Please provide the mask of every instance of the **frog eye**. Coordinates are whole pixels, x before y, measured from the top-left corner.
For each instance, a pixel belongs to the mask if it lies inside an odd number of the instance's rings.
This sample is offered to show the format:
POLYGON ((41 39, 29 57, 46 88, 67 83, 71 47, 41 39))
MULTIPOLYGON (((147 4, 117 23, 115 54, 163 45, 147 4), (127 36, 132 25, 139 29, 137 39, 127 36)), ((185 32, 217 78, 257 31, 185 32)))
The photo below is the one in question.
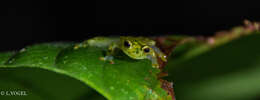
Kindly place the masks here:
POLYGON ((150 48, 149 47, 145 47, 144 46, 143 51, 146 53, 150 52, 150 48))
POLYGON ((131 45, 129 41, 124 41, 124 46, 129 48, 131 45))

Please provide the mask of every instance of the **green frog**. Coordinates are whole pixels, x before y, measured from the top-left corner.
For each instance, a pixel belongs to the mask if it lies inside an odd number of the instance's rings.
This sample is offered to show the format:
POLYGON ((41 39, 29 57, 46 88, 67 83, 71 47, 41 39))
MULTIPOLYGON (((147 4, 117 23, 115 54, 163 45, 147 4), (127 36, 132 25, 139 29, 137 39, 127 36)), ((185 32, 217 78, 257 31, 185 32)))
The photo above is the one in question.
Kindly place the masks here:
POLYGON ((119 37, 97 37, 90 39, 87 40, 80 44, 75 45, 74 48, 74 49, 78 49, 79 47, 94 46, 103 48, 107 48, 107 54, 105 57, 101 57, 100 59, 105 61, 109 61, 113 64, 114 63, 113 59, 113 55, 116 48, 118 48, 131 58, 136 59, 149 59, 152 63, 152 67, 155 68, 159 68, 159 66, 157 58, 159 58, 163 61, 166 62, 166 56, 159 48, 155 46, 156 42, 155 41, 148 38, 142 37, 125 36, 121 36, 119 37))

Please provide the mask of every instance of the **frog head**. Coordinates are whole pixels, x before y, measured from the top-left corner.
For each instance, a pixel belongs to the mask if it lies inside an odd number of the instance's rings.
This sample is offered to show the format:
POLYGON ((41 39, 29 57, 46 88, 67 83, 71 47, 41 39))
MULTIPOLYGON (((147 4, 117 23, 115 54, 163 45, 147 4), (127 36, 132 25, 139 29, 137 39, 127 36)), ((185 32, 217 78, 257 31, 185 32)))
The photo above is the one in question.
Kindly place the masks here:
POLYGON ((156 56, 156 53, 155 52, 151 47, 155 45, 155 41, 151 40, 147 38, 141 37, 122 36, 120 38, 120 44, 119 42, 121 50, 130 57, 134 59, 144 59, 148 57, 149 56, 156 56))

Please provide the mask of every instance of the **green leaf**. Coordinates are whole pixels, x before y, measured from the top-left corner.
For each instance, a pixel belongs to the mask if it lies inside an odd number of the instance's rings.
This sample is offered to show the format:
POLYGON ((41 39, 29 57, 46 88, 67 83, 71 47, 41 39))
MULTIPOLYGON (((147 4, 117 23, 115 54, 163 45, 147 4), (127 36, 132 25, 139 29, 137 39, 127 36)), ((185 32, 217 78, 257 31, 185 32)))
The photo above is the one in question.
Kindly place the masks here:
MULTIPOLYGON (((83 95, 82 91, 88 93, 85 94, 89 95, 88 91, 92 91, 90 93, 95 94, 92 90, 93 89, 97 91, 108 99, 113 100, 170 100, 171 98, 164 89, 161 88, 161 84, 156 75, 161 71, 158 69, 152 68, 149 60, 133 60, 121 52, 119 52, 115 57, 115 64, 111 64, 100 60, 98 58, 104 56, 104 51, 100 48, 92 47, 80 48, 74 51, 72 43, 46 43, 44 44, 39 44, 27 47, 14 54, 10 53, 4 53, 0 54, 0 61, 2 58, 2 66, 3 72, 1 76, 1 87, 7 87, 2 90, 11 90, 7 88, 16 87, 19 89, 29 91, 29 97, 25 96, 25 99, 54 99, 52 100, 68 98, 67 100, 74 98, 79 94, 83 95), (80 83, 75 83, 71 84, 68 80, 64 83, 64 79, 60 78, 59 81, 57 79, 62 76, 70 79, 70 81, 74 79, 79 80, 85 84, 85 88, 81 87, 80 83), (70 85, 61 89, 59 84, 65 84, 70 85), (23 84, 23 81, 25 81, 29 84, 23 84), (54 73, 58 73, 58 75, 54 75, 54 73), (14 84, 9 86, 8 84, 14 84), (7 72, 3 70, 7 70, 7 72), (52 75, 48 74, 52 73, 52 75)), ((103 97, 98 96, 94 96, 93 99, 103 99, 103 97)), ((0 96, 0 98, 11 98, 4 96, 0 96)), ((88 95, 86 98, 90 99, 88 95)))
POLYGON ((75 50, 71 48, 66 49, 60 53, 56 60, 57 68, 68 71, 72 76, 77 78, 87 83, 105 96, 109 99, 114 100, 132 100, 130 99, 136 100, 163 99, 167 99, 167 93, 161 87, 159 80, 157 80, 156 75, 159 71, 159 70, 151 67, 150 61, 146 60, 133 60, 126 56, 116 56, 115 64, 109 64, 111 63, 99 60, 99 56, 100 57, 104 56, 102 49, 93 47, 89 47, 85 48, 82 48, 75 50))
POLYGON ((88 98, 94 98, 92 99, 100 98, 100 96, 94 96, 92 95, 97 93, 92 89, 88 87, 83 83, 79 82, 75 79, 64 75, 55 73, 50 71, 44 70, 37 68, 19 67, 21 68, 4 68, 0 69, 0 91, 26 91, 27 96, 15 96, 1 95, 0 98, 2 100, 83 100, 85 99, 80 97, 88 96, 88 98))
MULTIPOLYGON (((25 99, 38 100, 81 100, 85 99, 98 100, 102 100, 106 99, 113 100, 172 100, 171 84, 160 79, 163 74, 160 69, 152 68, 150 60, 139 60, 131 59, 121 51, 116 52, 115 59, 115 64, 99 60, 99 58, 105 56, 105 51, 101 48, 91 46, 74 49, 74 43, 45 43, 26 47, 18 52, 5 52, 0 54, 0 99, 17 100, 25 99), (7 96, 1 94, 4 91, 26 91, 27 96, 7 96)), ((201 40, 195 37, 181 36, 167 36, 173 40, 181 41, 170 55, 164 70, 168 72, 169 76, 164 78, 174 82, 175 86, 174 89, 176 94, 177 100, 252 100, 256 99, 260 92, 259 82, 260 70, 260 50, 259 46, 260 40, 260 32, 253 33, 249 30, 239 28, 229 34, 219 38, 207 38, 208 40, 201 40)), ((159 43, 159 45, 173 47, 172 44, 177 44, 167 40, 164 45, 159 43)), ((161 41, 165 40, 161 38, 161 41)))
POLYGON ((175 88, 176 98, 178 100, 256 100, 260 92, 260 53, 260 49, 259 45, 260 41, 260 36, 259 32, 243 36, 240 38, 229 42, 221 43, 221 45, 214 46, 207 44, 201 44, 187 43, 177 46, 170 58, 171 62, 167 64, 166 69, 169 73, 169 77, 166 79, 174 81, 175 85, 174 90, 175 88))

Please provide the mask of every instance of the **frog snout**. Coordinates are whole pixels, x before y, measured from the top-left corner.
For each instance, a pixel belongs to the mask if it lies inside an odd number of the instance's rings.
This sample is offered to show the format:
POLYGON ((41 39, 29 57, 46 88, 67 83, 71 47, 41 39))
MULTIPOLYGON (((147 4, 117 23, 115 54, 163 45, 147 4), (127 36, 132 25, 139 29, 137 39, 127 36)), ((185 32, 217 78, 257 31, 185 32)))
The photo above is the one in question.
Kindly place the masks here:
POLYGON ((137 47, 135 51, 136 54, 139 54, 139 50, 140 51, 137 47))

